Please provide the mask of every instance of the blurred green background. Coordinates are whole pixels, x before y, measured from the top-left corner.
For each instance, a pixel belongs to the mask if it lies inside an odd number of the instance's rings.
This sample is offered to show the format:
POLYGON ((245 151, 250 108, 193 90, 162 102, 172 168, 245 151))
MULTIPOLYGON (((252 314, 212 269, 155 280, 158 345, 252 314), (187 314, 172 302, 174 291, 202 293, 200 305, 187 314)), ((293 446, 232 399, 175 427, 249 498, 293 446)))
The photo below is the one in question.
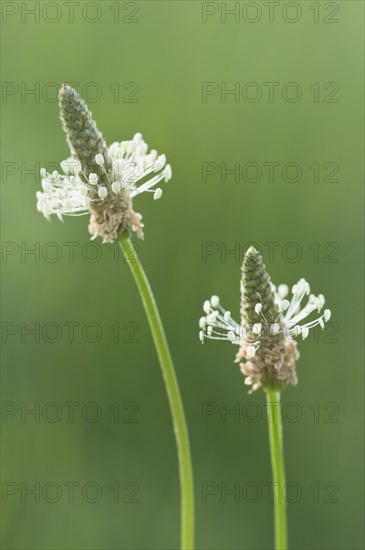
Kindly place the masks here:
POLYGON ((285 390, 285 448, 289 496, 289 531, 291 549, 363 549, 363 436, 362 293, 363 65, 363 5, 360 1, 276 3, 237 3, 240 12, 225 17, 222 2, 75 2, 73 22, 65 2, 2 2, 3 83, 2 186, 3 291, 2 434, 2 543, 4 549, 171 549, 179 547, 179 493, 175 441, 159 367, 142 306, 129 270, 112 246, 90 246, 86 218, 47 223, 34 207, 40 176, 26 172, 69 156, 58 116, 56 83, 77 83, 108 143, 131 138, 139 130, 151 147, 165 153, 173 169, 173 180, 165 186, 163 199, 155 203, 149 194, 134 201, 145 222, 145 241, 138 243, 140 256, 155 292, 174 358, 189 423, 194 466, 198 549, 270 549, 273 543, 273 519, 268 484, 271 480, 264 398, 262 392, 249 396, 234 358, 236 349, 228 344, 200 345, 197 326, 203 300, 216 293, 238 319, 240 266, 243 252, 252 241, 261 249, 274 282, 291 284, 305 276, 316 294, 323 293, 333 314, 331 327, 300 345, 299 385, 285 390), (223 162, 229 170, 239 163, 240 175, 222 177, 223 162), (267 162, 278 163, 273 181, 269 181, 267 162), (303 173, 297 182, 289 165, 292 161, 303 173), (220 93, 239 85, 240 97, 220 93), (203 100, 202 91, 207 81, 214 92, 203 100), (269 82, 275 82, 275 96, 269 100, 269 82), (215 174, 203 178, 206 162, 215 174), (255 102, 246 100, 258 91, 263 95, 255 102), (303 93, 294 103, 294 86, 303 93), (263 175, 256 180, 253 171, 259 166, 263 175), (39 411, 39 417, 25 412, 32 408, 39 411), (40 336, 25 332, 35 327, 40 336), (74 322, 74 339, 68 332, 74 322), (239 494, 226 493, 234 487, 239 494))

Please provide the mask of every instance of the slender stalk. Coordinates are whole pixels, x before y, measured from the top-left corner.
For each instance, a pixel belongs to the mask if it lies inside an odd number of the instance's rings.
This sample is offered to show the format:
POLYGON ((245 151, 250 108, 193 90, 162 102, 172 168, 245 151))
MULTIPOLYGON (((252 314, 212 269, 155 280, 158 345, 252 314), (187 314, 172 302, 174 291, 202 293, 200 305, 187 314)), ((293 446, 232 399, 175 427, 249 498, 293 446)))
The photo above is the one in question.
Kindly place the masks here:
POLYGON ((285 473, 283 446, 283 436, 280 395, 280 391, 265 387, 267 399, 268 409, 268 423, 272 470, 274 485, 274 507, 275 529, 275 546, 276 550, 287 550, 287 529, 286 502, 284 497, 285 473))
POLYGON ((148 280, 128 235, 124 234, 119 240, 126 260, 131 270, 138 288, 148 320, 161 368, 170 407, 177 445, 178 453, 181 499, 181 550, 193 550, 194 546, 194 494, 190 447, 187 426, 180 392, 164 330, 157 306, 148 280))

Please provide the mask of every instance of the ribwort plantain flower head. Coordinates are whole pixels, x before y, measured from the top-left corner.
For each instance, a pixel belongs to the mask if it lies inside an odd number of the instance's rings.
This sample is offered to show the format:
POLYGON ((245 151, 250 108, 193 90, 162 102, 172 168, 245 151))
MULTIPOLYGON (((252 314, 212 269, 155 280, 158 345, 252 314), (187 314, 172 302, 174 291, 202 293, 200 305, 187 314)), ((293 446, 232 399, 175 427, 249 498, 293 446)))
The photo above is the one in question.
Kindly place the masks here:
POLYGON ((252 386, 250 393, 262 387, 270 387, 281 390, 286 384, 297 384, 296 361, 299 357, 296 338, 306 339, 310 329, 318 325, 323 329, 325 324, 332 317, 329 308, 322 312, 325 301, 324 296, 311 294, 309 284, 303 279, 293 286, 290 298, 288 285, 282 284, 277 287, 272 284, 260 254, 254 247, 250 247, 245 254, 242 268, 241 291, 241 323, 236 323, 232 318, 231 313, 222 307, 218 295, 205 302, 203 307, 205 316, 200 319, 200 338, 203 343, 207 339, 228 341, 240 347, 235 357, 245 378, 245 384, 252 386), (306 304, 301 304, 306 297, 306 304))
POLYGON ((84 102, 73 88, 64 84, 60 90, 59 98, 60 116, 70 150, 70 157, 61 163, 63 175, 55 171, 50 175, 43 167, 41 171, 42 181, 42 191, 37 192, 37 208, 48 220, 53 213, 62 221, 64 216, 90 215, 89 230, 93 240, 99 236, 107 243, 113 242, 126 231, 131 230, 143 239, 143 226, 141 214, 135 212, 132 207, 133 198, 144 192, 152 192, 155 200, 161 197, 162 189, 156 186, 162 181, 169 181, 172 175, 170 165, 166 164, 166 157, 155 150, 148 151, 148 146, 144 141, 140 133, 135 134, 132 140, 113 143, 109 148, 106 144, 103 136, 97 128, 91 113, 84 102))

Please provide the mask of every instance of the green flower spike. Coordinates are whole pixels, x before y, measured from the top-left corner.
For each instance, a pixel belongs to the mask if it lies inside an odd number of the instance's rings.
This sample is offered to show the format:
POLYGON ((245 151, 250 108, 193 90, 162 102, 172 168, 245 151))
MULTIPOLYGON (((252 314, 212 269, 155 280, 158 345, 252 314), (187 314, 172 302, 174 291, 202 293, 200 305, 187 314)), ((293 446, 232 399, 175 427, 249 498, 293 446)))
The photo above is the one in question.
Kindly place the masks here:
POLYGON ((323 294, 317 297, 310 293, 309 284, 303 279, 293 286, 291 301, 287 299, 289 290, 287 285, 280 285, 276 288, 271 282, 260 254, 252 245, 246 252, 242 268, 241 291, 241 324, 234 322, 230 313, 221 306, 218 296, 214 296, 205 302, 203 308, 206 315, 200 319, 200 338, 203 343, 206 339, 227 340, 240 347, 236 359, 245 377, 245 384, 252 386, 251 392, 263 387, 281 389, 287 384, 297 384, 296 364, 299 354, 295 338, 300 336, 304 339, 308 336, 309 330, 317 325, 324 327, 324 323, 330 319, 331 313, 327 308, 321 316, 303 324, 300 322, 316 311, 321 312, 324 304, 323 294), (302 308, 301 303, 305 296, 308 296, 307 304, 302 308))
POLYGON ((61 163, 63 176, 56 171, 49 175, 45 169, 41 170, 43 191, 37 192, 37 208, 48 220, 53 213, 61 220, 66 216, 90 215, 89 231, 93 238, 100 236, 104 242, 113 242, 130 230, 134 231, 139 237, 143 239, 143 230, 142 215, 133 211, 132 202, 134 197, 146 191, 154 193, 154 199, 160 199, 163 190, 157 187, 158 182, 171 180, 171 167, 167 164, 165 155, 158 155, 156 150, 151 150, 148 154, 148 147, 138 132, 132 140, 112 143, 108 148, 101 132, 97 129, 91 113, 84 102, 73 88, 64 84, 60 90, 59 98, 60 116, 65 133, 71 156, 61 163))

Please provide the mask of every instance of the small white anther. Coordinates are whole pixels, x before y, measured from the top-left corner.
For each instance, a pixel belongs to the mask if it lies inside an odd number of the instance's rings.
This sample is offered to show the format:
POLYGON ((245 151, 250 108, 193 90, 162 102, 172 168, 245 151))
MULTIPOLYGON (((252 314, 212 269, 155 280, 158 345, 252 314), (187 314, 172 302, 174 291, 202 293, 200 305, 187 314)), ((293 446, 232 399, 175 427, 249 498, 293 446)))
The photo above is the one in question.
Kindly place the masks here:
POLYGON ((323 331, 324 327, 324 323, 323 318, 319 318, 318 321, 319 324, 323 331))
POLYGON ((211 298, 210 302, 213 308, 217 308, 219 305, 219 297, 215 295, 214 294, 211 298))
POLYGON ((103 166, 104 164, 104 159, 103 155, 99 153, 95 155, 95 160, 96 164, 100 165, 98 166, 103 166))
POLYGON ((326 323, 331 317, 331 311, 330 309, 326 309, 324 312, 324 319, 326 323))
POLYGON ((158 156, 158 154, 156 150, 154 149, 152 149, 149 154, 149 157, 152 164, 155 162, 158 156))
POLYGON ((225 322, 229 322, 231 317, 231 313, 230 311, 226 311, 224 314, 224 320, 225 322))
POLYGON ((257 303, 255 306, 255 310, 256 314, 260 315, 258 314, 260 314, 262 309, 262 305, 261 303, 257 303))
POLYGON ((285 284, 280 284, 278 287, 277 291, 281 299, 283 299, 288 295, 289 289, 287 285, 285 284))
POLYGON ((154 164, 154 170, 157 171, 161 171, 164 166, 166 162, 166 156, 163 154, 161 154, 157 159, 154 164))
POLYGON ((108 192, 107 193, 107 188, 103 186, 100 186, 98 189, 98 196, 102 199, 103 199, 107 196, 108 192))
POLYGON ((153 195, 154 200, 156 200, 160 199, 163 193, 163 190, 161 188, 157 188, 154 193, 154 197, 153 195))
POLYGON ((204 317, 200 317, 199 322, 199 326, 202 330, 205 326, 206 322, 206 318, 204 317))
POLYGON ((172 171, 170 163, 165 166, 164 173, 164 178, 165 182, 168 182, 172 177, 172 171))
POLYGON ((206 314, 209 314, 211 309, 210 305, 210 301, 208 300, 206 300, 203 305, 203 309, 206 314))
POLYGON ((234 332, 235 331, 229 331, 227 334, 228 339, 233 343, 235 342, 236 336, 234 332))
POLYGON ((253 329, 252 330, 254 334, 260 334, 260 333, 262 329, 262 325, 261 323, 257 323, 253 325, 253 329))
POLYGON ((270 327, 270 332, 272 335, 276 335, 279 332, 280 326, 278 323, 273 323, 270 327))
POLYGON ((116 194, 120 192, 121 188, 121 183, 118 181, 114 181, 112 184, 112 191, 116 194))
POLYGON ((98 175, 94 173, 90 173, 88 179, 90 184, 92 185, 96 185, 98 182, 98 175))
POLYGON ((43 166, 40 171, 40 174, 42 178, 45 178, 47 174, 46 170, 43 166))
POLYGON ((280 304, 280 307, 282 311, 285 311, 289 306, 289 301, 287 299, 283 299, 280 304))
POLYGON ((308 295, 310 294, 310 286, 308 282, 304 280, 303 287, 304 292, 308 295))
POLYGON ((212 326, 208 326, 207 329, 207 334, 210 335, 212 334, 213 330, 212 326))
POLYGON ((302 329, 301 335, 302 335, 303 340, 306 339, 309 333, 309 328, 305 326, 302 329))
POLYGON ((204 343, 204 335, 203 331, 200 331, 199 334, 199 338, 202 343, 204 343))

